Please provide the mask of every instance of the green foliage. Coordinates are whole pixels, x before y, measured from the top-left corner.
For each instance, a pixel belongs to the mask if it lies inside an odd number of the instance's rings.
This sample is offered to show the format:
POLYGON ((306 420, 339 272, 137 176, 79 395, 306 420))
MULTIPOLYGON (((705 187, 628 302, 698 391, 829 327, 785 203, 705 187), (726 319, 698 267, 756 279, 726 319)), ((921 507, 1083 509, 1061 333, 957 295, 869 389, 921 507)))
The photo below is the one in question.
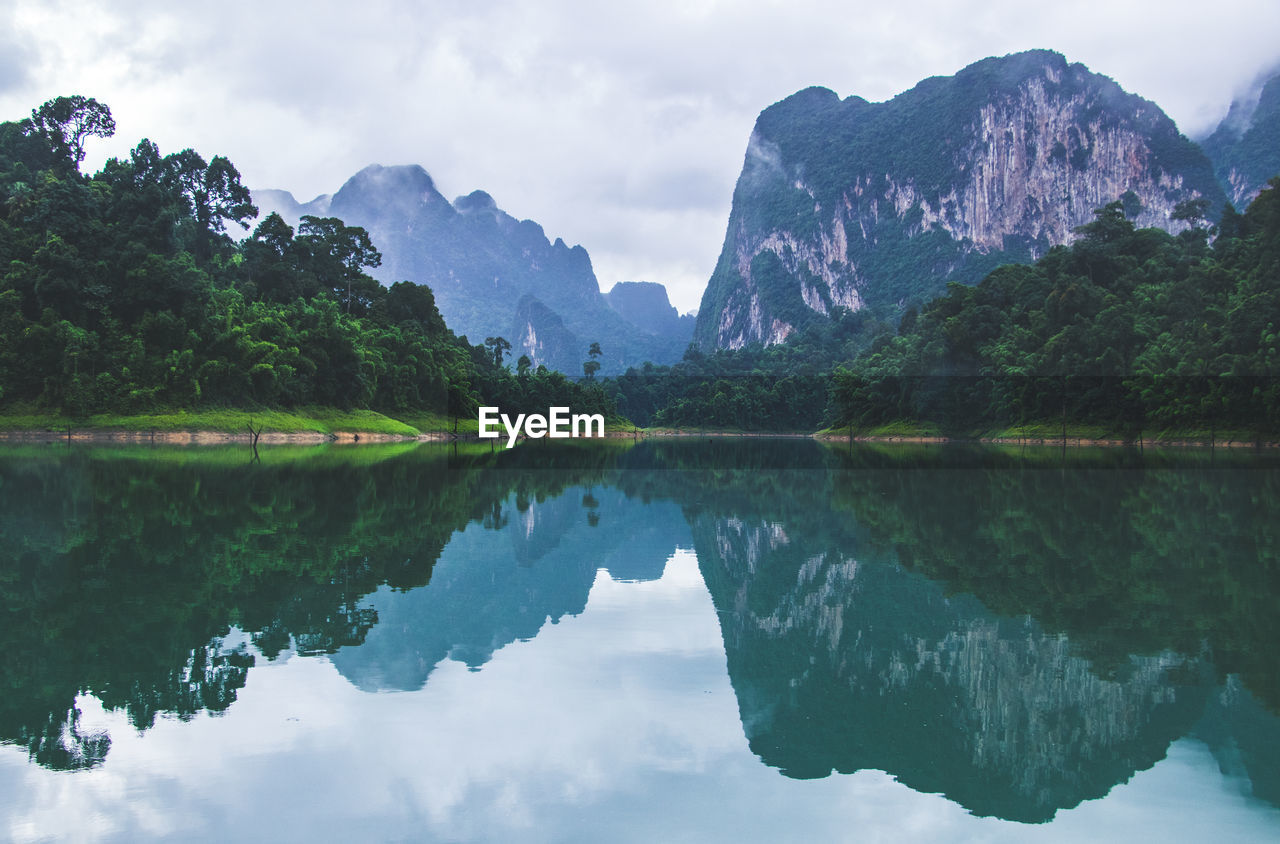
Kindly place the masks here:
POLYGON ((691 345, 681 362, 672 366, 643 365, 604 383, 622 416, 644 426, 785 432, 810 432, 820 428, 829 414, 827 409, 830 374, 837 361, 850 360, 874 338, 892 330, 888 324, 875 321, 864 313, 851 313, 842 309, 835 320, 816 322, 786 343, 767 347, 755 345, 736 350, 718 350, 708 355, 691 345))
POLYGON ((110 113, 96 101, 72 97, 51 101, 24 122, 0 124, 0 400, 8 407, 74 418, 133 418, 158 411, 314 407, 457 416, 470 414, 481 401, 534 397, 554 404, 614 411, 594 389, 543 374, 521 383, 502 366, 502 348, 481 349, 455 337, 444 324, 430 288, 402 281, 386 289, 364 272, 382 261, 367 232, 335 218, 304 217, 296 234, 278 215, 270 215, 239 245, 226 236, 227 222, 244 226, 257 213, 234 165, 219 155, 207 161, 192 149, 164 156, 153 142, 142 140, 127 159, 111 159, 93 176, 78 173, 85 137, 111 133, 110 113))
POLYGON ((55 154, 69 158, 77 169, 85 157, 84 143, 88 137, 112 137, 116 127, 109 109, 95 99, 76 95, 69 97, 58 97, 33 110, 28 131, 44 139, 55 154))
MULTIPOLYGON (((953 284, 946 295, 929 304, 894 337, 879 340, 850 366, 836 371, 833 388, 834 423, 861 429, 903 419, 934 422, 952 433, 972 434, 1056 421, 1062 426, 1092 425, 1127 438, 1167 430, 1203 430, 1213 439, 1222 428, 1274 436, 1280 412, 1278 333, 1280 310, 1280 191, 1265 190, 1243 216, 1236 215, 1211 249, 1204 230, 1192 229, 1176 237, 1158 230, 1135 230, 1118 201, 1098 210, 1073 247, 1055 249, 1033 266, 1002 266, 974 288, 953 284)), ((1188 205, 1183 216, 1198 218, 1205 208, 1188 205)))

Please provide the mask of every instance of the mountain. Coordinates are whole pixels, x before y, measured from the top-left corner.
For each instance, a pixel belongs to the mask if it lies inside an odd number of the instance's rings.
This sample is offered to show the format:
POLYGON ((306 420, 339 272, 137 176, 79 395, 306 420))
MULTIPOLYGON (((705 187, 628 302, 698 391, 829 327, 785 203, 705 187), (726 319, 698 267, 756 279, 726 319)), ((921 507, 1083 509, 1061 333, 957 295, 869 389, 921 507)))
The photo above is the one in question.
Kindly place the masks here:
POLYGON ((527 353, 535 363, 578 375, 590 342, 601 342, 603 374, 615 373, 648 360, 659 363, 676 361, 688 343, 651 333, 627 321, 606 303, 585 248, 549 240, 541 226, 530 220, 521 221, 502 211, 490 195, 479 190, 450 202, 438 191, 430 175, 421 166, 370 166, 351 177, 335 194, 300 204, 286 191, 254 190, 254 199, 265 213, 276 211, 294 226, 303 214, 323 214, 366 229, 384 258, 372 274, 386 285, 404 279, 431 286, 442 315, 451 329, 477 343, 490 336, 504 336, 513 341, 512 358, 527 353), (577 346, 520 345, 510 335, 529 326, 527 321, 517 323, 517 309, 528 295, 560 319, 577 346))
POLYGON ((702 300, 694 340, 705 348, 738 348, 751 343, 775 344, 845 308, 895 320, 910 305, 933 298, 951 281, 973 284, 1000 263, 1030 260, 1073 238, 1073 229, 1093 219, 1093 210, 1121 198, 1136 224, 1178 230, 1186 225, 1171 218, 1177 203, 1204 196, 1215 211, 1226 201, 1207 157, 1157 106, 1051 51, 1035 51, 979 61, 951 77, 932 77, 887 102, 875 103, 817 88, 803 90, 761 112, 750 138, 721 254, 702 300))
POLYGON ((282 190, 264 189, 252 191, 254 203, 259 208, 259 219, 263 219, 275 212, 295 227, 302 216, 328 216, 333 195, 323 194, 306 203, 299 203, 290 192, 282 190))
POLYGON ((1202 141, 1203 148, 1213 163, 1217 177, 1233 203, 1239 208, 1247 205, 1272 178, 1280 174, 1280 146, 1276 140, 1280 135, 1280 73, 1276 73, 1244 96, 1233 102, 1227 115, 1211 135, 1202 141))
POLYGON ((691 315, 681 316, 674 306, 670 304, 666 289, 662 284, 643 281, 625 281, 616 283, 605 297, 609 305, 629 322, 642 330, 659 336, 668 337, 685 344, 691 339, 696 318, 691 315))
POLYGON ((541 365, 558 368, 573 374, 573 370, 555 366, 554 362, 572 360, 575 355, 580 356, 581 350, 587 347, 577 335, 566 327, 560 315, 530 294, 525 294, 518 302, 511 324, 503 336, 512 338, 513 348, 522 354, 528 355, 534 367, 541 365))

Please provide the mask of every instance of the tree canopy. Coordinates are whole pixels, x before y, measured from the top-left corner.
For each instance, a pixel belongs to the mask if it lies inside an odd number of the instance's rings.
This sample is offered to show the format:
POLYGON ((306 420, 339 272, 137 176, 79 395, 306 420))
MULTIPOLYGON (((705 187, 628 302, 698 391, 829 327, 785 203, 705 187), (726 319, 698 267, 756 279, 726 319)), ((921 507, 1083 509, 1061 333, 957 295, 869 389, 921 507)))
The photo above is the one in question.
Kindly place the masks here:
POLYGON ((241 243, 226 234, 229 223, 247 229, 258 213, 236 167, 222 155, 207 160, 192 148, 164 155, 155 143, 143 138, 126 158, 112 158, 95 174, 80 174, 85 139, 115 131, 108 108, 92 99, 78 96, 54 99, 34 111, 31 119, 0 125, 0 404, 71 414, 148 412, 210 406, 320 406, 467 414, 481 401, 537 402, 542 409, 553 403, 613 415, 614 407, 601 392, 545 371, 522 381, 502 366, 502 350, 474 347, 445 327, 430 289, 406 280, 385 288, 365 272, 382 261, 368 231, 331 217, 304 217, 296 232, 279 215, 267 214, 241 243))

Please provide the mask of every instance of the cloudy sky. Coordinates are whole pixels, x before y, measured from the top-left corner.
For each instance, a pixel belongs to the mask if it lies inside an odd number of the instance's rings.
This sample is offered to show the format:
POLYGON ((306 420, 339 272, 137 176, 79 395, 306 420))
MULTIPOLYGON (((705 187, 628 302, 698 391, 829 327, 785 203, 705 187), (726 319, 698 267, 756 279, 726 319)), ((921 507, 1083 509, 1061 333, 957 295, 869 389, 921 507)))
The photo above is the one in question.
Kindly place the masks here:
POLYGON ((1192 137, 1214 126, 1234 96, 1279 61, 1280 3, 1270 0, 1087 1, 1044 5, 1015 0, 884 2, 657 0, 641 3, 364 0, 360 2, 225 2, 0 0, 0 119, 17 119, 51 96, 81 92, 109 104, 118 122, 118 137, 91 147, 90 168, 149 136, 167 153, 187 147, 232 158, 249 186, 287 188, 303 201, 335 189, 367 163, 423 165, 448 197, 484 188, 513 216, 538 220, 550 235, 588 248, 604 290, 626 278, 665 282, 680 310, 695 309, 721 246, 733 187, 752 124, 760 109, 809 84, 882 101, 929 75, 950 74, 976 59, 1036 47, 1050 47, 1160 104, 1192 137))

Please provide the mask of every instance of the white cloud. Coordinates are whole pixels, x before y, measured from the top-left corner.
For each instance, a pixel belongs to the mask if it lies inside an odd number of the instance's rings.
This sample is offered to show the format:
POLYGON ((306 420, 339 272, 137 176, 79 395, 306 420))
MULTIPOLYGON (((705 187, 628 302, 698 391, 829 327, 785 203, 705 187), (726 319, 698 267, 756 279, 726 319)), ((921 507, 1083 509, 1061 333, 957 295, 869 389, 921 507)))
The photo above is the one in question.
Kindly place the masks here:
POLYGON ((8 38, 15 46, 0 63, 0 115, 15 119, 51 96, 75 92, 97 97, 113 107, 120 136, 91 150, 91 166, 149 136, 167 150, 193 146, 207 155, 228 154, 251 186, 287 188, 303 199, 332 190, 369 162, 423 164, 451 196, 483 187, 510 213, 542 222, 548 233, 589 248, 605 289, 617 280, 642 278, 667 283, 682 310, 694 307, 719 252, 732 191, 752 122, 763 107, 811 83, 879 101, 929 75, 948 74, 984 56, 1037 47, 1054 48, 1163 106, 1189 133, 1202 133, 1224 114, 1231 97, 1279 57, 1280 6, 1270 0, 1223 0, 1207 10, 1201 2, 1085 2, 1044 6, 1004 0, 891 4, 808 2, 591 4, 559 0, 540 3, 318 2, 179 4, 142 0, 112 7, 76 0, 15 0, 8 38))

